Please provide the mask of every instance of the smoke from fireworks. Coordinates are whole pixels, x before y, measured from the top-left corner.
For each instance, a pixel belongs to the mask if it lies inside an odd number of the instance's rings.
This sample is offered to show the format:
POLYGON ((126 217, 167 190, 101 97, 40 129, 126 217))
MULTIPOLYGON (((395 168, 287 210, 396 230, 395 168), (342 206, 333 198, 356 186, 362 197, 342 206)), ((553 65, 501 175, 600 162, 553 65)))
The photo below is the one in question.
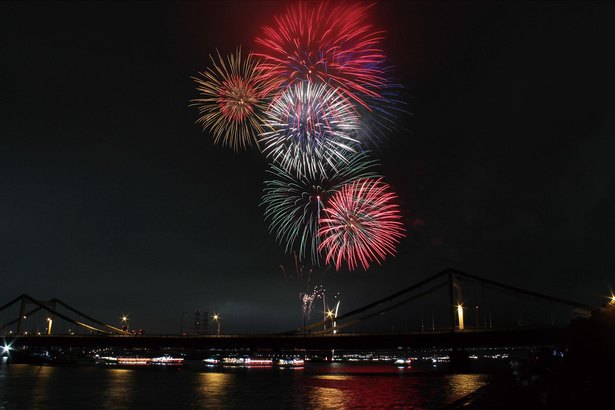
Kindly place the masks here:
POLYGON ((261 74, 279 88, 284 88, 294 83, 303 81, 327 83, 336 88, 348 98, 364 106, 363 96, 379 97, 378 89, 386 84, 383 66, 385 57, 381 47, 382 33, 373 30, 372 26, 367 23, 367 12, 370 6, 355 4, 336 4, 324 2, 317 5, 305 2, 290 6, 284 15, 276 17, 276 26, 264 27, 262 35, 256 39, 258 49, 255 55, 263 58, 263 63, 260 67, 261 74))
POLYGON ((318 249, 320 242, 318 231, 322 208, 327 204, 328 199, 346 185, 356 180, 378 176, 374 169, 378 161, 369 160, 365 154, 355 153, 335 171, 329 168, 325 172, 318 175, 298 176, 274 164, 270 166, 269 172, 274 178, 266 181, 262 202, 265 206, 265 218, 270 224, 269 231, 275 234, 276 241, 285 247, 287 253, 295 252, 301 261, 310 258, 313 265, 320 265, 320 255, 318 249))
POLYGON ((200 93, 200 98, 192 100, 193 105, 198 106, 200 115, 197 122, 202 124, 203 128, 212 132, 214 143, 232 147, 236 151, 257 143, 257 135, 263 131, 261 115, 266 106, 265 99, 266 84, 257 78, 256 61, 250 56, 242 58, 240 48, 234 54, 230 54, 225 61, 218 52, 218 62, 210 56, 214 68, 207 68, 199 78, 193 78, 197 85, 197 89, 200 93))
POLYGON ((405 236, 399 208, 395 201, 396 195, 390 191, 390 187, 380 179, 362 179, 345 186, 329 200, 328 205, 324 210, 325 215, 320 221, 319 235, 322 241, 318 249, 326 252, 325 260, 327 264, 334 261, 337 271, 345 261, 348 268, 352 272, 360 263, 364 270, 368 270, 370 262, 375 261, 380 264, 388 255, 394 255, 399 238, 405 236))

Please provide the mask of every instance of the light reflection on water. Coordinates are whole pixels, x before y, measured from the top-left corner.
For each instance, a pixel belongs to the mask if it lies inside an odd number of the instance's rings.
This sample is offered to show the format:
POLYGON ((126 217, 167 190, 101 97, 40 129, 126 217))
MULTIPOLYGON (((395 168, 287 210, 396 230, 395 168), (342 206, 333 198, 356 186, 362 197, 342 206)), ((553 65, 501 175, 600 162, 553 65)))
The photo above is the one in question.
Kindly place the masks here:
POLYGON ((105 407, 111 409, 118 409, 129 408, 132 403, 133 390, 135 389, 134 380, 135 370, 121 369, 113 368, 115 369, 108 369, 107 377, 105 381, 103 395, 105 407))
POLYGON ((198 409, 278 408, 315 409, 376 408, 439 408, 473 392, 488 382, 488 376, 477 374, 453 375, 418 373, 412 369, 400 370, 391 365, 317 364, 306 365, 305 369, 206 369, 199 362, 182 369, 126 369, 95 367, 55 367, 11 364, 7 365, 0 364, 0 409, 139 409, 183 408, 198 409))
POLYGON ((445 376, 448 380, 448 386, 446 390, 451 398, 460 398, 468 395, 487 384, 487 381, 482 378, 477 378, 476 375, 468 374, 457 374, 445 376))
POLYGON ((34 386, 31 392, 31 397, 32 401, 31 408, 36 409, 42 409, 46 407, 51 393, 48 390, 53 378, 55 372, 55 368, 46 366, 41 366, 36 368, 36 376, 37 382, 34 386))
POLYGON ((335 409, 346 408, 350 399, 349 392, 338 388, 316 387, 311 389, 309 399, 309 408, 326 409, 335 409))
POLYGON ((227 373, 199 373, 198 376, 196 390, 199 395, 198 399, 193 407, 208 409, 210 408, 215 409, 225 408, 225 403, 228 403, 227 396, 229 394, 232 375, 227 373))

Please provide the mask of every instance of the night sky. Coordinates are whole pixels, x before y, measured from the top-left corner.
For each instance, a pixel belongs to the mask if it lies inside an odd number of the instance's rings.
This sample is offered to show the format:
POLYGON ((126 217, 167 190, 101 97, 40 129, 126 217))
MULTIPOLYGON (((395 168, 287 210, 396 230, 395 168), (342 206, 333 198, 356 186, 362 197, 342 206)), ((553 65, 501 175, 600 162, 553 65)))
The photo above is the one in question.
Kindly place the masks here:
MULTIPOLYGON (((247 51, 262 28, 285 10, 285 2, 129 3, 18 3, 0 3, 0 305, 24 293, 42 299, 58 298, 102 320, 118 324, 120 315, 129 313, 134 326, 150 332, 178 332, 182 313, 198 310, 221 313, 225 331, 269 332, 301 326, 299 283, 285 279, 279 266, 292 270, 293 262, 268 232, 260 202, 267 161, 255 150, 237 153, 215 145, 196 123, 198 111, 188 104, 198 95, 191 77, 204 70, 217 47, 225 55, 240 45, 247 51)), ((342 296, 342 311, 363 305, 450 267, 525 288, 593 305, 601 304, 615 282, 615 27, 614 3, 506 3, 378 2, 372 9, 373 24, 387 32, 384 48, 404 89, 403 97, 408 114, 399 116, 399 128, 377 154, 385 178, 398 192, 408 236, 400 243, 398 256, 366 271, 314 273, 313 281, 342 296)))

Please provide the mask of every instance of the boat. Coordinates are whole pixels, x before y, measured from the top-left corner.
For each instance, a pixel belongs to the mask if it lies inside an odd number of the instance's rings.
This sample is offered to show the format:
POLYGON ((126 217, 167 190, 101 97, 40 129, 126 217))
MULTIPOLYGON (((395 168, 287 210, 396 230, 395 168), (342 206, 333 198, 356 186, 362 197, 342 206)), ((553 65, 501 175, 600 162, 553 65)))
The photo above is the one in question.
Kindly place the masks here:
POLYGON ((412 358, 399 358, 394 361, 395 365, 399 367, 407 367, 411 366, 412 362, 412 358))
POLYGON ((293 358, 283 358, 278 360, 277 364, 281 367, 303 367, 305 363, 303 359, 293 358))
POLYGON ((260 358, 238 357, 223 357, 221 363, 224 366, 232 366, 255 367, 270 367, 274 364, 272 359, 260 358))
POLYGON ((156 357, 125 356, 108 356, 98 357, 99 361, 105 365, 109 366, 130 367, 181 367, 184 363, 184 358, 178 358, 167 355, 156 357))

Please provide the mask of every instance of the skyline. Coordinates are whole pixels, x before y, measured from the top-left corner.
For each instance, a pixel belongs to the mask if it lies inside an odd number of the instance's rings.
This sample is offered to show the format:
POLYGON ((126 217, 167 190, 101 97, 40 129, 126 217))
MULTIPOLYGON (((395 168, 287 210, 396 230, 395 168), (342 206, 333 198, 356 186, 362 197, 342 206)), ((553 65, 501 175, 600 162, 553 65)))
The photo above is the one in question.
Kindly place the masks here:
MULTIPOLYGON (((197 111, 188 104, 197 94, 191 77, 204 70, 217 47, 227 53, 240 45, 247 51, 260 28, 286 9, 286 2, 179 3, 175 4, 125 3, 68 4, 10 3, 0 4, 0 47, 3 63, 0 135, 2 238, 0 245, 0 269, 3 279, 0 300, 6 302, 25 292, 41 299, 59 298, 104 321, 128 313, 148 331, 176 330, 184 310, 218 312, 229 329, 275 331, 301 325, 297 284, 286 281, 279 265, 292 269, 294 263, 268 232, 260 204, 267 161, 255 150, 238 153, 216 145, 197 123, 197 111), (223 29, 230 23, 243 30, 223 29), (256 317, 268 320, 255 325, 256 317)), ((379 2, 371 8, 376 25, 386 32, 385 49, 401 81, 410 114, 400 119, 400 129, 379 152, 382 173, 398 193, 408 237, 399 244, 398 256, 365 272, 327 271, 321 281, 329 291, 341 293, 342 310, 360 306, 450 267, 547 294, 597 305, 609 294, 615 261, 610 254, 614 244, 615 167, 608 157, 613 148, 615 82, 611 77, 615 62, 608 52, 613 29, 608 24, 615 7, 608 4, 550 4, 415 3, 379 2)))

